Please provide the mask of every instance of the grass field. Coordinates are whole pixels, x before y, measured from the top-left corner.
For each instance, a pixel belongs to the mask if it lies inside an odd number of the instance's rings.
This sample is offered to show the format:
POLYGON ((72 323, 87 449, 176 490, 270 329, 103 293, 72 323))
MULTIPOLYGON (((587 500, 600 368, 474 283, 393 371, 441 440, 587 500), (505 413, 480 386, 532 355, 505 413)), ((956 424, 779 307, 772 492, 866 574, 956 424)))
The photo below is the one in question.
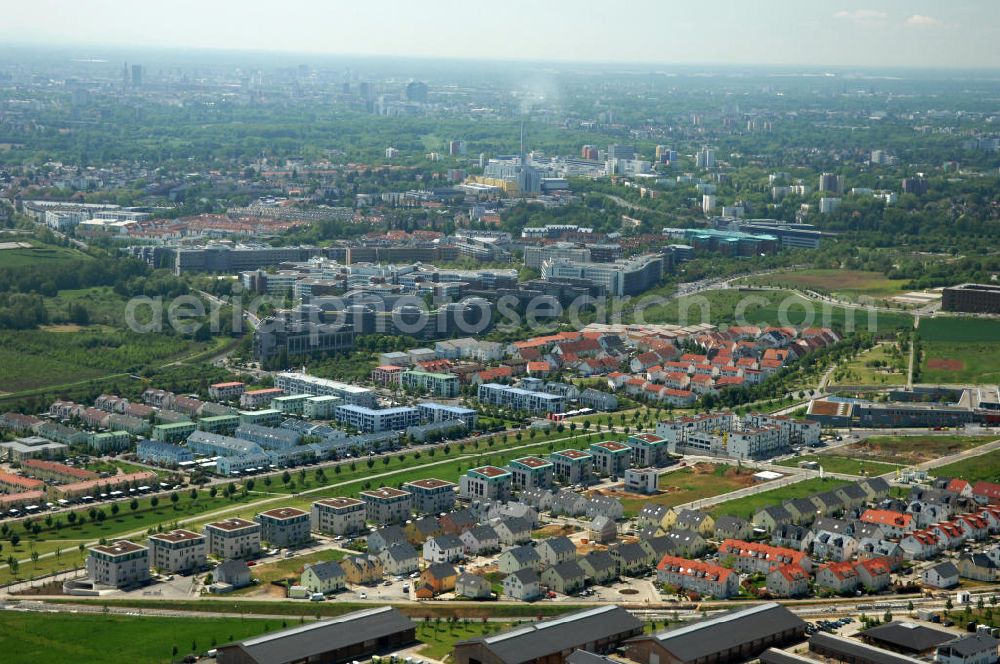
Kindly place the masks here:
POLYGON ((797 483, 781 487, 742 498, 718 504, 707 510, 716 515, 730 515, 740 517, 749 520, 756 511, 766 506, 780 504, 787 500, 809 496, 815 493, 831 490, 848 483, 847 481, 831 478, 810 478, 797 483))
POLYGON ((71 304, 80 304, 86 307, 90 316, 90 323, 115 326, 121 326, 124 322, 127 299, 119 295, 110 287, 95 287, 90 288, 59 291, 55 297, 46 298, 45 304, 48 311, 50 320, 65 319, 68 315, 71 304))
POLYGON ((973 448, 996 438, 992 436, 945 435, 926 436, 875 436, 837 449, 838 454, 858 458, 892 463, 915 464, 950 455, 973 448))
MULTIPOLYGON (((2 611, 0 615, 0 650, 4 664, 38 664, 42 662, 58 662, 62 664, 87 664, 94 662, 166 663, 178 661, 190 652, 200 654, 218 644, 262 634, 282 627, 283 620, 227 618, 181 618, 2 611)), ((299 622, 290 618, 286 622, 290 628, 299 622)))
POLYGON ((692 466, 662 474, 659 480, 660 493, 654 496, 632 497, 615 496, 621 499, 627 515, 635 514, 647 503, 653 503, 670 507, 681 504, 726 493, 752 484, 752 470, 741 469, 725 464, 698 463, 692 466))
MULTIPOLYGON (((254 566, 251 570, 252 576, 260 581, 261 586, 282 580, 291 579, 297 582, 305 565, 321 562, 343 559, 347 554, 341 551, 328 549, 279 561, 272 563, 254 566)), ((234 594, 247 594, 254 590, 258 590, 260 586, 252 586, 234 591, 234 594)))
POLYGON ((871 476, 880 475, 895 471, 899 466, 895 464, 886 463, 854 458, 836 456, 807 454, 778 462, 778 466, 797 467, 801 461, 814 461, 819 463, 826 472, 863 476, 871 476))
POLYGON ((972 458, 966 459, 933 469, 934 474, 939 477, 955 477, 972 482, 979 481, 1000 482, 1000 451, 994 451, 972 458))
POLYGON ((34 245, 30 248, 0 249, 0 267, 23 267, 31 265, 52 265, 74 260, 91 260, 91 257, 75 249, 71 248, 44 244, 32 238, 18 237, 4 237, 2 241, 6 242, 10 241, 27 242, 34 245))
POLYGON ((889 386, 901 385, 906 384, 908 357, 892 353, 891 349, 897 345, 880 344, 850 361, 837 367, 832 377, 832 385, 866 385, 889 386), (874 366, 874 363, 884 363, 886 366, 874 366))
POLYGON ((421 622, 416 631, 416 638, 426 645, 417 652, 422 656, 441 661, 445 656, 450 654, 456 642, 463 639, 472 638, 498 631, 507 627, 494 623, 484 623, 480 621, 467 623, 459 622, 421 622))
POLYGON ((751 324, 779 324, 835 327, 849 331, 873 328, 880 331, 912 327, 912 317, 904 313, 875 312, 857 308, 852 309, 806 299, 790 291, 771 291, 747 289, 710 290, 646 308, 642 315, 646 322, 692 324, 705 322, 718 325, 745 322, 751 324))
POLYGON ((936 317, 922 319, 919 326, 919 333, 922 340, 926 342, 995 342, 1000 341, 1000 321, 991 319, 983 319, 948 316, 934 316, 936 317))
POLYGON ((897 280, 889 279, 879 272, 842 269, 806 269, 797 271, 783 272, 746 279, 747 284, 762 286, 783 287, 833 294, 851 299, 862 296, 873 298, 881 298, 890 297, 903 291, 906 280, 897 280))
MULTIPOLYGON (((923 341, 923 358, 919 382, 937 384, 996 384, 1000 382, 1000 329, 997 337, 991 342, 963 341, 952 342, 940 341, 923 341)), ((923 333, 923 323, 921 323, 921 333, 923 333)))

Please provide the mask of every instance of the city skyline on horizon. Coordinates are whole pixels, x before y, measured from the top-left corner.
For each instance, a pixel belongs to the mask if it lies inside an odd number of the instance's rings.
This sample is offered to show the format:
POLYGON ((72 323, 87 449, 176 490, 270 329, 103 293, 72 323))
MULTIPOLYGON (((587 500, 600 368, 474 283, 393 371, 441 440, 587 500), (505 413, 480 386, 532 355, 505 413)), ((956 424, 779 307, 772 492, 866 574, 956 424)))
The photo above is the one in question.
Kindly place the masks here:
POLYGON ((80 6, 53 0, 9 8, 0 37, 8 46, 126 49, 181 49, 226 52, 259 52, 303 56, 411 58, 484 61, 508 61, 651 66, 742 66, 991 70, 1000 67, 1000 51, 993 42, 993 27, 1000 19, 1000 5, 970 0, 960 0, 945 8, 929 0, 885 0, 865 3, 866 7, 827 3, 803 6, 778 0, 767 0, 749 7, 734 0, 722 0, 710 15, 695 8, 638 0, 629 14, 592 6, 581 12, 580 4, 560 0, 540 6, 513 0, 511 10, 485 25, 466 25, 462 19, 465 8, 457 2, 442 2, 431 7, 414 7, 397 0, 378 0, 362 5, 293 0, 285 6, 294 30, 275 28, 274 17, 264 16, 263 8, 222 0, 209 6, 181 0, 169 15, 159 15, 120 0, 105 0, 80 6), (154 19, 159 30, 153 32, 140 29, 154 19))

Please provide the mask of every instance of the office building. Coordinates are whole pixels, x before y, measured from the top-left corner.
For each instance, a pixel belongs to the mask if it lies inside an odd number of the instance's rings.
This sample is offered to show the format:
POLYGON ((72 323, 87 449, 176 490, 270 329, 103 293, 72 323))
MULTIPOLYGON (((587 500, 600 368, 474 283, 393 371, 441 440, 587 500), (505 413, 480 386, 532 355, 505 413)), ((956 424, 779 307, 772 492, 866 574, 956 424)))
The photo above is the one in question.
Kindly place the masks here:
POLYGON ((542 263, 541 272, 542 279, 547 280, 576 279, 585 281, 602 288, 608 295, 619 296, 640 294, 659 283, 663 273, 663 256, 659 254, 648 254, 634 258, 608 263, 587 263, 558 258, 546 260, 542 263))
POLYGON ((1000 285, 994 284, 983 284, 965 283, 943 289, 942 298, 942 310, 954 312, 973 313, 1000 314, 1000 285))

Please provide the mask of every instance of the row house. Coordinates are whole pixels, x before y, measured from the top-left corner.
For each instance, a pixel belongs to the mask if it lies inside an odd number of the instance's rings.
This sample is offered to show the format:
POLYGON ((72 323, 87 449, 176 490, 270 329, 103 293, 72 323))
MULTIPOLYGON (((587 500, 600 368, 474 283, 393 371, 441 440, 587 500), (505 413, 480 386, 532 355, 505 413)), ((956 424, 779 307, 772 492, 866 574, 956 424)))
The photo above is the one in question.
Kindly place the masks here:
POLYGON ((766 574, 765 586, 769 594, 775 597, 797 597, 806 595, 809 590, 810 575, 797 565, 776 566, 766 574))
POLYGON ((662 583, 668 584, 682 590, 696 593, 701 596, 709 596, 724 599, 739 593, 739 575, 732 570, 717 565, 676 556, 664 556, 657 566, 657 579, 662 583))
POLYGON ((759 573, 766 574, 772 567, 792 564, 797 565, 808 572, 812 567, 812 561, 806 554, 800 551, 740 540, 724 540, 718 548, 720 558, 733 557, 735 568, 747 573, 759 573))
POLYGON ((937 534, 928 529, 913 531, 907 534, 900 540, 899 544, 904 553, 904 557, 909 560, 925 560, 930 559, 936 556, 942 551, 944 547, 937 534))
POLYGON ((853 564, 849 562, 832 562, 821 566, 816 572, 816 586, 838 594, 845 594, 854 592, 860 584, 859 576, 853 564))

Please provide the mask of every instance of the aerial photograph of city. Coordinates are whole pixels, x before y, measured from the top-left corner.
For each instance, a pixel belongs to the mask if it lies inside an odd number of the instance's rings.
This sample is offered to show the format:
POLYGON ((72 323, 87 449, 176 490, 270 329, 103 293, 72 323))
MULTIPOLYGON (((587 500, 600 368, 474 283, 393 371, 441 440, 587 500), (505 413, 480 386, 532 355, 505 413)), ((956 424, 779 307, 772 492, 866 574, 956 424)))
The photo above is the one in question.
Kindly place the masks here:
POLYGON ((1000 664, 1000 3, 995 0, 718 0, 710 2, 558 0, 478 5, 445 0, 214 0, 169 2, 36 0, 7 3, 0 15, 0 664, 1000 664))

